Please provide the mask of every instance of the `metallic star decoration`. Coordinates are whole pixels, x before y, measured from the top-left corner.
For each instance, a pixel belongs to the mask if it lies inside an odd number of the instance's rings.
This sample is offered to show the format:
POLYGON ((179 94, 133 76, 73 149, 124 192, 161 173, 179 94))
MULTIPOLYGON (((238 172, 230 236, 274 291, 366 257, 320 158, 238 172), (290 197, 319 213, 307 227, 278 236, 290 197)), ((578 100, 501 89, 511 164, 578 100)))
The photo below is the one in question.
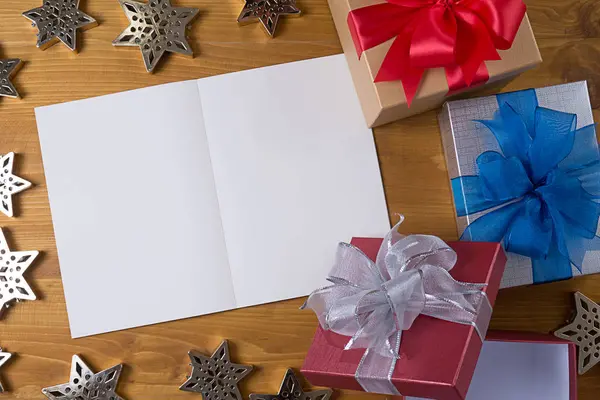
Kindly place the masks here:
POLYGON ((203 395, 204 400, 243 400, 242 396, 238 388, 238 382, 250 373, 253 367, 230 362, 230 355, 227 341, 225 339, 211 357, 206 356, 193 350, 188 353, 191 360, 192 374, 180 388, 180 390, 199 393, 203 395))
POLYGON ((578 348, 578 372, 581 376, 600 361, 600 306, 579 292, 575 292, 574 296, 576 305, 576 310, 571 322, 554 333, 557 337, 568 340, 576 344, 578 348))
POLYGON ((60 41, 73 51, 77 49, 77 29, 83 30, 92 28, 98 25, 95 19, 83 12, 79 10, 79 0, 43 0, 43 5, 23 13, 22 15, 32 21, 32 25, 38 28, 37 41, 37 47, 43 50, 60 41))
POLYGON ((124 11, 130 22, 130 26, 113 41, 113 46, 135 46, 140 47, 147 71, 152 72, 165 52, 179 53, 193 57, 193 51, 186 38, 186 28, 198 13, 199 9, 191 8, 173 7, 169 0, 152 0, 148 3, 126 0, 119 0, 124 11))
POLYGON ((78 355, 74 355, 72 359, 70 381, 67 383, 43 389, 42 392, 48 399, 55 400, 124 400, 115 393, 123 365, 119 364, 96 374, 94 374, 78 355))
POLYGON ((301 12, 297 7, 295 0, 245 0, 245 5, 237 19, 238 23, 242 25, 254 22, 259 21, 269 35, 273 38, 280 15, 300 16, 301 12))
POLYGON ((326 389, 308 392, 304 392, 299 382, 292 369, 288 369, 286 373, 278 394, 274 395, 262 394, 250 394, 250 400, 328 400, 332 394, 332 389, 326 389))
POLYGON ((5 97, 16 98, 20 96, 11 82, 11 77, 17 72, 21 65, 21 60, 17 59, 0 59, 0 97, 5 97))
POLYGON ((38 251, 11 251, 8 247, 6 239, 0 227, 0 316, 5 308, 8 308, 13 301, 28 300, 35 300, 36 296, 28 284, 23 277, 23 273, 27 270, 39 253, 38 251))
MULTIPOLYGON (((1 348, 0 349, 0 367, 1 367, 9 360, 12 355, 12 354, 7 352, 3 352, 1 348)), ((4 393, 4 389, 0 381, 0 393, 4 393)))
POLYGON ((0 211, 9 217, 13 217, 14 213, 13 209, 12 196, 31 187, 31 183, 13 174, 13 167, 15 154, 11 152, 3 156, 0 156, 0 211))

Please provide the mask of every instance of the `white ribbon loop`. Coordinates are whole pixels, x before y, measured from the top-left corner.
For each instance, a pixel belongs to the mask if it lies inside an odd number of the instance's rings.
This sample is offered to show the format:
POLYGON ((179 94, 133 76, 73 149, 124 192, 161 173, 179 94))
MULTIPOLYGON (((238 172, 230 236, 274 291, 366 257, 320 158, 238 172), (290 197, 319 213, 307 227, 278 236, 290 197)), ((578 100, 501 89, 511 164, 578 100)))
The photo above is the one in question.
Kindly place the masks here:
POLYGON ((416 318, 421 314, 456 323, 473 325, 483 341, 492 308, 483 290, 486 284, 475 284, 456 281, 449 273, 456 263, 457 255, 445 242, 435 236, 421 235, 402 236, 396 231, 402 220, 387 234, 382 243, 375 263, 359 249, 347 243, 339 243, 335 263, 328 278, 333 285, 317 290, 311 294, 302 308, 310 308, 315 312, 322 328, 351 338, 344 349, 366 349, 356 372, 356 378, 366 391, 397 395, 399 394, 392 382, 391 378, 399 353, 402 331, 410 329, 416 318))

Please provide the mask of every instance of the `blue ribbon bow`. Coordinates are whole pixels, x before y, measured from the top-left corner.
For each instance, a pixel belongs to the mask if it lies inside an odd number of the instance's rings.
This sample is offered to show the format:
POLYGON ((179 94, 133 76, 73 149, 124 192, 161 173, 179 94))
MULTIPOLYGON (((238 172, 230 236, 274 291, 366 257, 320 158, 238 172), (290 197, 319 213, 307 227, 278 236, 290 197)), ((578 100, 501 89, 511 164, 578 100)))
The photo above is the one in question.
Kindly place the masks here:
POLYGON ((479 241, 503 242, 505 250, 531 257, 534 283, 572 278, 571 263, 580 271, 587 251, 600 249, 600 238, 596 235, 600 213, 600 157, 594 124, 576 130, 578 116, 538 106, 535 90, 530 90, 498 95, 499 109, 492 120, 480 120, 494 135, 503 153, 488 150, 479 155, 476 162, 480 174, 476 176, 462 176, 452 179, 452 187, 458 216, 464 216, 492 209, 468 226, 460 239, 479 241))

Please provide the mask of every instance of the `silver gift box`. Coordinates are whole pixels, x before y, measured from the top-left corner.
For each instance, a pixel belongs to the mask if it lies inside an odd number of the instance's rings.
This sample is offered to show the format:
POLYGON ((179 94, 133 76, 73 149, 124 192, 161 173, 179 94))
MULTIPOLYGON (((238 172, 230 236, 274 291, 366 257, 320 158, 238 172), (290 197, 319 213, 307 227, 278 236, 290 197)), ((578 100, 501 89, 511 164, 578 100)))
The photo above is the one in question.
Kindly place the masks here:
MULTIPOLYGON (((493 134, 481 124, 473 121, 492 119, 499 107, 496 95, 484 97, 452 101, 445 103, 438 117, 447 167, 450 179, 466 175, 477 175, 476 159, 483 151, 501 151, 493 134)), ((539 106, 577 115, 577 129, 593 123, 593 116, 586 82, 576 82, 542 88, 535 90, 539 106)), ((501 288, 533 284, 532 267, 530 258, 512 253, 507 253, 508 259, 505 272, 501 284, 501 288)), ((591 274, 600 272, 600 251, 591 251, 586 254, 582 268, 583 274, 591 274)), ((494 209, 490 209, 464 217, 457 217, 458 232, 461 236, 467 226, 481 216, 494 209)), ((583 275, 573 265, 573 276, 583 275)))

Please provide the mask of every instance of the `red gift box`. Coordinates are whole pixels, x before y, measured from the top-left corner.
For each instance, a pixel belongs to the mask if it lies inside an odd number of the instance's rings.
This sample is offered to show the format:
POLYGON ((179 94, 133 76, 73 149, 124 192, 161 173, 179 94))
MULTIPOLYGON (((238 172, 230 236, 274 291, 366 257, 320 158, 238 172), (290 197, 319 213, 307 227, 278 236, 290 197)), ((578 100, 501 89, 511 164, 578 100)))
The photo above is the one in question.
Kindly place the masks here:
MULTIPOLYGON (((409 330, 403 332, 400 350, 401 358, 397 361, 391 381, 402 395, 450 400, 463 400, 469 387, 482 346, 482 340, 473 326, 455 323, 420 315, 409 330)), ((355 373, 365 350, 342 350, 350 338, 324 330, 319 326, 301 371, 313 385, 356 390, 363 390, 355 378, 355 373)), ((493 307, 506 261, 506 257, 500 243, 466 242, 455 242, 448 245, 457 253, 458 261, 450 273, 458 281, 487 284, 484 291, 493 307)), ((354 238, 351 243, 360 249, 369 257, 374 260, 383 239, 363 238, 354 238)))

